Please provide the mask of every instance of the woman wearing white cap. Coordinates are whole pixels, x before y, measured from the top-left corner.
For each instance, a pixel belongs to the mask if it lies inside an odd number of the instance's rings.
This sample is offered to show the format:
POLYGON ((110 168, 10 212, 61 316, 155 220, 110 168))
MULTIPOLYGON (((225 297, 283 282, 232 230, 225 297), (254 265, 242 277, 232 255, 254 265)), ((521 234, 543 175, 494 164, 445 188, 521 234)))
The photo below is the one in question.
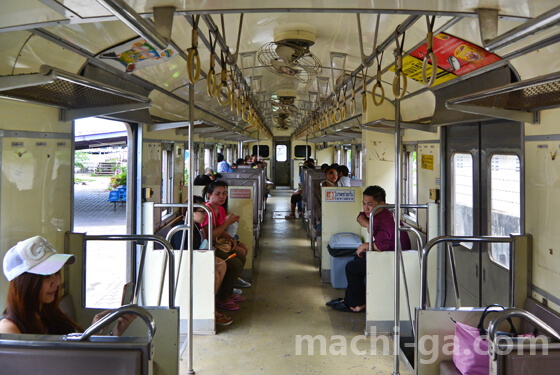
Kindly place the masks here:
MULTIPOLYGON (((36 236, 20 242, 6 252, 3 262, 3 270, 6 277, 10 282, 6 307, 0 321, 0 333, 24 334, 44 334, 63 335, 84 330, 79 326, 59 309, 60 295, 60 270, 66 263, 73 264, 76 258, 70 254, 58 254, 47 240, 39 236, 36 236)), ((127 315, 119 319, 117 325, 113 330, 114 335, 121 335, 135 317, 127 315)), ((94 316, 94 323, 109 312, 108 310, 94 316)))

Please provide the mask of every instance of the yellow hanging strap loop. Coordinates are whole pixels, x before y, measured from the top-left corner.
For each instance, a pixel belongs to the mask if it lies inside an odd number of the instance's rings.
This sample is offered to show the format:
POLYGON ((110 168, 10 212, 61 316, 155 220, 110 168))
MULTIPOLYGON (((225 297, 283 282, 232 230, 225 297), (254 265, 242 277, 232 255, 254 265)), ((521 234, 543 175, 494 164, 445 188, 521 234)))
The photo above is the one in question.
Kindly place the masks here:
POLYGON ((221 56, 222 66, 221 77, 221 81, 217 89, 216 95, 219 103, 223 106, 228 105, 231 99, 231 90, 227 82, 227 71, 224 52, 222 50, 221 56), (222 94, 222 90, 226 91, 222 94))
POLYGON ((197 16, 193 16, 193 28, 191 36, 191 48, 188 49, 187 62, 187 72, 189 80, 191 84, 196 84, 200 78, 201 72, 201 67, 200 58, 198 52, 198 24, 200 17, 199 15, 197 16))
POLYGON ((233 67, 230 71, 231 83, 231 91, 230 103, 231 107, 230 108, 233 113, 235 113, 236 109, 235 107, 237 102, 235 97, 236 95, 236 88, 235 81, 236 81, 234 72, 233 67))
POLYGON ((214 68, 215 64, 215 48, 217 41, 212 42, 212 33, 209 33, 210 43, 211 48, 210 55, 210 67, 207 76, 207 92, 210 97, 212 97, 216 94, 217 86, 215 70, 214 68))
POLYGON ((351 93, 350 112, 351 116, 354 116, 356 112, 357 108, 357 104, 355 98, 355 90, 356 76, 353 76, 351 80, 352 86, 351 93))
POLYGON ((430 17, 426 16, 427 27, 428 31, 426 45, 427 43, 427 49, 426 54, 423 61, 422 68, 422 76, 423 84, 428 88, 432 87, 435 82, 437 75, 437 58, 433 50, 433 29, 435 21, 435 16, 432 17, 430 22, 430 17), (429 81, 427 77, 427 72, 429 61, 431 59, 431 65, 432 69, 429 81))
POLYGON ((346 119, 347 115, 346 95, 348 85, 345 85, 344 88, 341 102, 342 102, 341 114, 342 119, 346 119))
POLYGON ((376 82, 372 90, 372 97, 373 101, 376 106, 381 106, 384 101, 385 97, 385 93, 384 88, 382 84, 382 74, 381 63, 383 55, 383 51, 380 56, 378 52, 376 55, 377 65, 376 82), (380 99, 378 100, 376 95, 377 89, 380 89, 380 99))
POLYGON ((393 93, 396 99, 402 99, 406 93, 407 85, 407 79, 405 74, 403 73, 402 68, 403 67, 402 63, 404 43, 404 39, 405 35, 403 34, 402 42, 399 43, 398 35, 398 31, 396 31, 396 41, 397 49, 396 53, 395 74, 393 81, 393 93), (400 86, 402 80, 402 89, 400 86))
POLYGON ((362 113, 366 113, 367 111, 367 72, 368 68, 366 68, 365 72, 363 75, 363 81, 362 100, 362 113))

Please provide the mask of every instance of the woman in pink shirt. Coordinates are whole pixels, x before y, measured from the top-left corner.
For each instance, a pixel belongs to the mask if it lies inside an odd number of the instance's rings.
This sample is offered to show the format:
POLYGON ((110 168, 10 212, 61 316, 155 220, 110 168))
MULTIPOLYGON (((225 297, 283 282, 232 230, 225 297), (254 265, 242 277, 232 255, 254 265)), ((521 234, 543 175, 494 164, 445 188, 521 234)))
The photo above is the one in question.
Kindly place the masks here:
MULTIPOLYGON (((228 270, 234 270, 234 272, 230 272, 225 276, 216 296, 216 304, 218 308, 233 311, 240 309, 236 302, 242 302, 246 298, 233 294, 233 289, 240 276, 246 261, 246 257, 248 250, 246 245, 238 241, 226 232, 226 228, 235 222, 238 222, 240 217, 232 213, 227 215, 223 206, 228 196, 227 190, 228 186, 226 182, 222 181, 214 181, 204 188, 203 193, 204 197, 208 200, 206 204, 212 213, 213 237, 213 241, 222 238, 228 239, 232 244, 231 252, 225 251, 215 248, 215 256, 222 259, 226 259, 235 252, 236 256, 228 261, 228 270)), ((208 215, 201 226, 203 231, 203 236, 207 236, 207 230, 209 223, 208 215)))

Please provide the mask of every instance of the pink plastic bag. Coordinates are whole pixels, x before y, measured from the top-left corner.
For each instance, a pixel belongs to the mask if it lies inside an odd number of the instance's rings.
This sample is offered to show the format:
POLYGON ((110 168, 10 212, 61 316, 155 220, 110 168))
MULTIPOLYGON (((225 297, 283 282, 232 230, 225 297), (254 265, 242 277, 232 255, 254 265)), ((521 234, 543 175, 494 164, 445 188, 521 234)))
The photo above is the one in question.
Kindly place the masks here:
POLYGON ((480 331, 478 328, 469 326, 459 322, 455 322, 455 332, 453 352, 453 361, 458 370, 464 375, 489 375, 489 362, 490 358, 488 354, 488 341, 484 339, 480 336, 480 331))

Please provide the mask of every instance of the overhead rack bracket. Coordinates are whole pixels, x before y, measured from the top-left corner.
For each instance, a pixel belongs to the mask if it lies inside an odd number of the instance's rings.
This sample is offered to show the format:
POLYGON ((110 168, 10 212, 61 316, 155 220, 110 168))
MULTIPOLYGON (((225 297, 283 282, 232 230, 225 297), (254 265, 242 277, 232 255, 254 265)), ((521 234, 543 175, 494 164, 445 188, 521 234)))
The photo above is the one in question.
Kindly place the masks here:
POLYGON ((152 101, 147 97, 123 90, 42 64, 38 73, 9 76, 0 76, 0 97, 56 107, 61 109, 60 117, 62 121, 70 121, 80 118, 126 112, 149 108, 152 101))
MULTIPOLYGON (((365 124, 361 125, 361 128, 365 130, 376 131, 380 129, 389 129, 394 130, 395 126, 395 121, 382 118, 365 124)), ((405 122, 401 121, 400 126, 403 129, 409 129, 427 132, 433 133, 437 133, 437 127, 428 123, 405 122)))
POLYGON ((457 98, 451 99, 446 102, 446 107, 453 110, 484 115, 492 117, 507 119, 535 124, 539 124, 541 110, 560 107, 560 72, 554 73, 518 82, 513 83, 500 87, 487 90, 457 98))

